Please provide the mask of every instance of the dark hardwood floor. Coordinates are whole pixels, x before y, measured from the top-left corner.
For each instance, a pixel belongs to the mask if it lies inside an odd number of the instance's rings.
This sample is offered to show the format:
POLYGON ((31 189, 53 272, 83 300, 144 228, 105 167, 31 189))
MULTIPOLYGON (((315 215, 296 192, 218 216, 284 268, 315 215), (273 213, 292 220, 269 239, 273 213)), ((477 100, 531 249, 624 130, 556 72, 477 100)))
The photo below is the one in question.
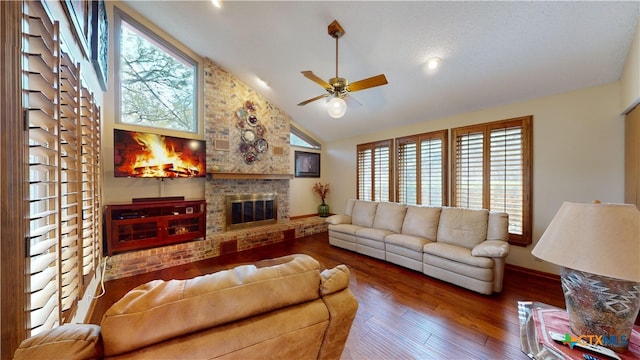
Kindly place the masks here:
POLYGON ((98 299, 90 321, 98 325, 105 310, 132 288, 153 279, 184 279, 229 268, 237 264, 294 253, 305 253, 317 259, 323 267, 329 268, 339 264, 345 264, 350 268, 352 276, 350 288, 359 301, 359 309, 341 359, 524 359, 528 358, 520 351, 517 306, 518 300, 535 300, 564 308, 564 301, 559 281, 519 271, 506 271, 503 292, 489 296, 479 294, 429 277, 421 273, 329 245, 326 232, 283 243, 263 247, 240 253, 227 254, 219 257, 145 274, 141 276, 113 280, 105 283, 106 293, 98 299))

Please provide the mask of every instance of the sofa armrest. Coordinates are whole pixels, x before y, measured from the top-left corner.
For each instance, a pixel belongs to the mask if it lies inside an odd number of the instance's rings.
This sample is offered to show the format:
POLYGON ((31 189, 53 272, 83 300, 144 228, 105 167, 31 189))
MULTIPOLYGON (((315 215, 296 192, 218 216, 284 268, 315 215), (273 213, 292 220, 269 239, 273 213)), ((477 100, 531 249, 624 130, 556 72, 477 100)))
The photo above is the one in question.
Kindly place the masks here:
POLYGON ((333 225, 344 224, 351 224, 352 220, 351 216, 342 214, 336 214, 330 216, 325 219, 325 222, 333 225))
POLYGON ((506 257, 509 253, 509 246, 508 242, 504 241, 496 240, 486 240, 479 244, 474 247, 471 252, 472 256, 485 257, 490 257, 495 258, 497 257, 501 258, 506 257))
POLYGON ((26 359, 24 360, 50 359, 54 357, 62 359, 99 359, 103 357, 103 347, 100 332, 100 326, 92 324, 66 324, 49 330, 46 330, 23 341, 14 354, 14 360, 26 359))
POLYGON ((350 278, 350 272, 346 265, 341 264, 331 269, 327 269, 321 272, 321 277, 320 292, 321 296, 324 296, 333 293, 337 292, 348 287, 349 282, 350 278))
POLYGON ((317 360, 326 360, 339 359, 343 352, 352 324, 357 312, 358 304, 357 300, 348 287, 350 276, 350 272, 347 266, 341 264, 332 269, 328 269, 321 272, 321 278, 320 291, 321 297, 327 308, 330 318, 318 356, 317 360))

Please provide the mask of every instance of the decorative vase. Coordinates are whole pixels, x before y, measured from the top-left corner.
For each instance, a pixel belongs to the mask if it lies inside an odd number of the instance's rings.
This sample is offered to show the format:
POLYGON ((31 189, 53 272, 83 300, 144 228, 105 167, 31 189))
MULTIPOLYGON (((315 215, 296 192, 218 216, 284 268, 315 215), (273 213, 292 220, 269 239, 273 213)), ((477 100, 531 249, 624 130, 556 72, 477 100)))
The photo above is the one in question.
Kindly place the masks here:
POLYGON ((323 203, 318 206, 318 215, 321 217, 328 217, 329 215, 329 207, 326 203, 322 202, 323 203))
POLYGON ((561 279, 571 331, 577 336, 582 336, 600 339, 599 345, 609 348, 619 353, 623 353, 627 348, 635 320, 640 310, 640 283, 638 283, 601 276, 563 267, 561 271, 561 279))

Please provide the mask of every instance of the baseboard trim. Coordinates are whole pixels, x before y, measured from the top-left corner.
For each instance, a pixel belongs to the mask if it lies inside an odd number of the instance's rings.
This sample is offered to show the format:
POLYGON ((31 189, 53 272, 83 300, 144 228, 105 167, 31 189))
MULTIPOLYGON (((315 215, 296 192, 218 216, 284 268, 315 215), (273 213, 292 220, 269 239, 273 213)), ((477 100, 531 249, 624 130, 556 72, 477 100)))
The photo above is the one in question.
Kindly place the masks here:
MULTIPOLYGON (((290 220, 294 220, 306 218, 313 217, 318 217, 318 214, 316 213, 312 213, 314 214, 298 215, 296 216, 292 216, 291 215, 290 220)), ((329 213, 329 215, 334 215, 333 213, 329 213)))
POLYGON ((510 264, 506 264, 505 269, 510 272, 518 272, 522 274, 534 276, 551 280, 555 281, 560 282, 560 275, 536 270, 510 264))

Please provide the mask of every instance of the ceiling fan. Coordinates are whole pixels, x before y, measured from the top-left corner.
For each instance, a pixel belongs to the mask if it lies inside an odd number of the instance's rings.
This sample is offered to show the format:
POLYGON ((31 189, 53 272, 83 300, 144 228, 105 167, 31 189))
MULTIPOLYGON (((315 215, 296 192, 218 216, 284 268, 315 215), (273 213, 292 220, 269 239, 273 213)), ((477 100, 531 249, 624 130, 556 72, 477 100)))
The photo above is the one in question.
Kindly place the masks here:
POLYGON ((303 106, 314 101, 324 98, 330 97, 328 111, 330 116, 337 118, 342 117, 346 111, 346 105, 344 98, 348 96, 350 92, 358 91, 387 84, 387 80, 384 74, 379 75, 364 79, 349 84, 347 79, 339 77, 338 72, 338 39, 343 36, 345 32, 341 25, 335 19, 328 27, 328 34, 336 40, 336 52, 335 69, 336 67, 335 77, 331 78, 328 82, 315 75, 312 71, 302 71, 301 73, 307 78, 322 86, 327 92, 327 94, 323 94, 299 103, 298 106, 303 106))

